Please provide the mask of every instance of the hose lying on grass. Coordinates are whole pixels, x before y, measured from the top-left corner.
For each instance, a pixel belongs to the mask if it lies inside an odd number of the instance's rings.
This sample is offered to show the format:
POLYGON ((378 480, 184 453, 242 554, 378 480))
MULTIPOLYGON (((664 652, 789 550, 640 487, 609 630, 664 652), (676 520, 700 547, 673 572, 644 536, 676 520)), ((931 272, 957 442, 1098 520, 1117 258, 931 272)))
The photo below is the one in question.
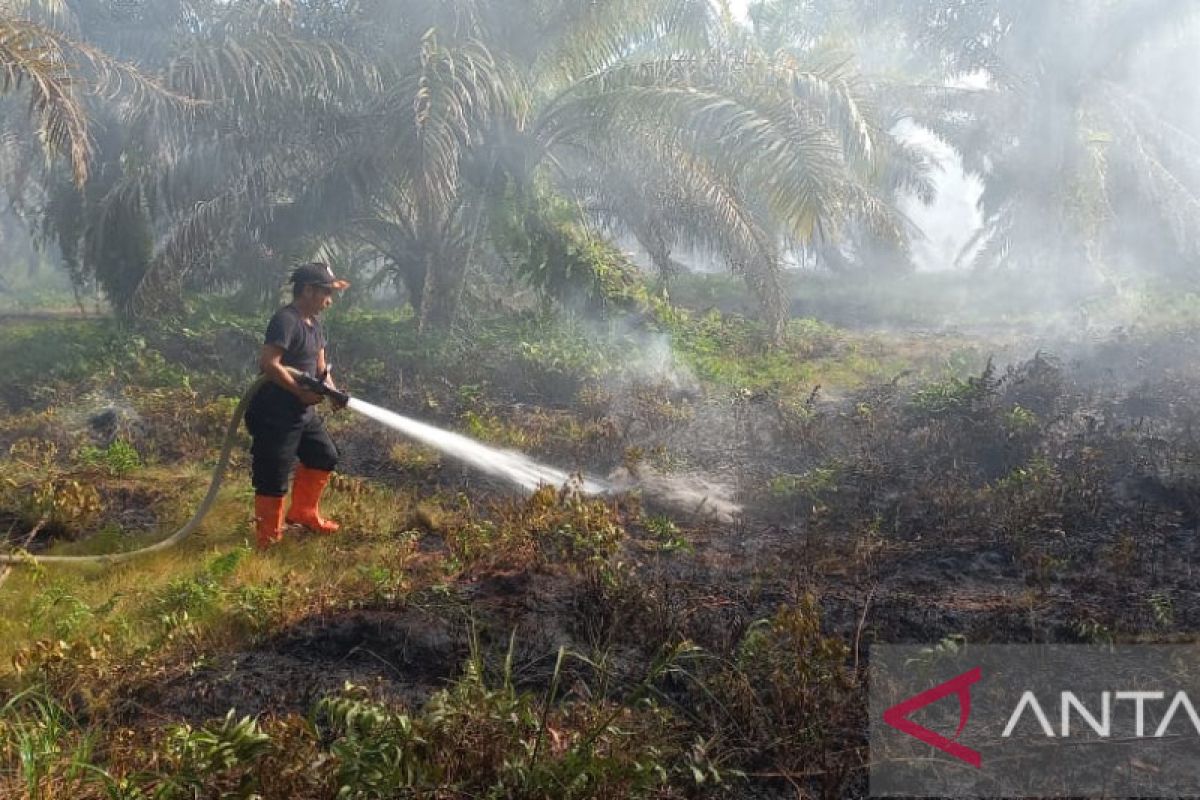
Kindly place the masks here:
POLYGON ((17 554, 0 554, 0 564, 16 565, 33 563, 46 564, 99 564, 110 565, 124 562, 149 553, 166 550, 180 543, 195 531, 214 504, 232 453, 238 428, 251 399, 267 380, 266 376, 260 376, 250 386, 242 396, 230 419, 218 461, 213 471, 205 497, 190 519, 178 530, 162 541, 133 551, 99 555, 79 556, 36 556, 25 553, 17 554))

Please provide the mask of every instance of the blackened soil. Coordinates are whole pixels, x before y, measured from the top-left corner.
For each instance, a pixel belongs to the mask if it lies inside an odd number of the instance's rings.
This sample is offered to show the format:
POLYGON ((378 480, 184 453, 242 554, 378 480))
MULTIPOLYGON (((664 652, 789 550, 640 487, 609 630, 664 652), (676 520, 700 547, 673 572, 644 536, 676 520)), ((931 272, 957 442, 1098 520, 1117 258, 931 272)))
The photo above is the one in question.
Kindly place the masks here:
POLYGON ((467 650, 464 631, 447 620, 415 607, 399 610, 364 610, 310 617, 276 633, 254 648, 214 654, 204 665, 179 668, 176 672, 130 688, 126 701, 136 717, 145 708, 174 719, 201 721, 222 716, 232 707, 240 714, 307 714, 321 697, 339 692, 347 682, 370 689, 377 696, 409 704, 420 703, 455 674, 467 650))
POLYGON ((485 666, 496 680, 508 647, 513 646, 513 682, 528 687, 548 685, 554 662, 545 655, 576 643, 564 625, 572 597, 578 593, 576 578, 518 572, 490 575, 459 583, 454 589, 420 592, 403 607, 345 610, 308 617, 264 639, 251 648, 212 653, 198 666, 179 665, 171 672, 126 688, 124 704, 130 717, 152 716, 198 721, 224 715, 232 707, 240 714, 307 714, 318 699, 341 691, 348 682, 368 689, 374 695, 415 709, 460 673, 472 652, 472 635, 485 666))

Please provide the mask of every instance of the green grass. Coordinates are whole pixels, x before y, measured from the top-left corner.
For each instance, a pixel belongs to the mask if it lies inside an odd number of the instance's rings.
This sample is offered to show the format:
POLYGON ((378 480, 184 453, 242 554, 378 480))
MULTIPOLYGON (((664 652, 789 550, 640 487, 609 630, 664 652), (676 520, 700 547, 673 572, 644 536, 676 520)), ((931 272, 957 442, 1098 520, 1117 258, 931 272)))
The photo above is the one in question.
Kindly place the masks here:
POLYGON ((826 395, 835 395, 875 382, 888 382, 904 372, 922 376, 968 373, 984 361, 979 353, 962 347, 959 341, 950 337, 936 343, 848 331, 816 320, 798 318, 789 322, 782 345, 774 348, 765 341, 761 324, 739 317, 711 312, 685 319, 674 331, 674 343, 680 358, 710 390, 775 391, 784 396, 807 394, 818 385, 826 395))
MULTIPOLYGON (((245 617, 256 602, 272 608, 264 620, 302 611, 312 597, 354 592, 359 580, 353 568, 364 561, 386 562, 408 547, 409 539, 390 532, 405 530, 412 510, 410 497, 377 487, 348 481, 343 488, 331 490, 324 505, 328 514, 344 523, 344 533, 329 541, 289 527, 286 545, 259 557, 244 557, 252 540, 252 493, 244 475, 233 475, 197 533, 173 549, 117 565, 19 567, 0 588, 0 601, 7 613, 0 620, 0 665, 6 665, 39 640, 66 639, 93 645, 100 641, 117 656, 138 652, 155 644, 164 634, 164 617, 185 612, 192 624, 202 622, 214 637, 245 617), (260 587, 290 586, 288 598, 255 591, 260 587), (207 601, 188 606, 187 599, 207 601)), ((198 465, 153 470, 156 482, 183 488, 156 506, 163 530, 132 537, 113 530, 78 542, 63 542, 50 552, 62 555, 84 555, 136 548, 165 537, 191 515, 208 481, 208 469, 198 465)))

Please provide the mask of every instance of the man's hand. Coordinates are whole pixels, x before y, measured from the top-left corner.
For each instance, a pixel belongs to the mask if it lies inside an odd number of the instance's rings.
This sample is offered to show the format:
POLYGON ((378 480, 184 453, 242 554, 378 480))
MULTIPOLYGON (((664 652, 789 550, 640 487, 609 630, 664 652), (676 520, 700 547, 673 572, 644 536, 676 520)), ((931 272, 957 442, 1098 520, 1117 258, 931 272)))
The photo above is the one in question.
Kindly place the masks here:
MULTIPOLYGON (((319 357, 318 365, 321 370, 320 375, 322 382, 331 390, 336 393, 338 392, 331 373, 331 367, 325 362, 323 349, 319 357)), ((332 410, 336 412, 346 408, 348 400, 346 396, 339 397, 337 393, 329 396, 332 410)))
POLYGON ((309 407, 319 405, 324 399, 323 395, 308 389, 299 384, 283 364, 282 359, 284 352, 283 348, 275 345, 265 344, 261 350, 259 362, 260 368, 272 381, 295 396, 304 406, 309 407))
POLYGON ((319 405, 325 398, 324 396, 306 389, 299 387, 296 395, 301 402, 306 406, 312 406, 319 405))

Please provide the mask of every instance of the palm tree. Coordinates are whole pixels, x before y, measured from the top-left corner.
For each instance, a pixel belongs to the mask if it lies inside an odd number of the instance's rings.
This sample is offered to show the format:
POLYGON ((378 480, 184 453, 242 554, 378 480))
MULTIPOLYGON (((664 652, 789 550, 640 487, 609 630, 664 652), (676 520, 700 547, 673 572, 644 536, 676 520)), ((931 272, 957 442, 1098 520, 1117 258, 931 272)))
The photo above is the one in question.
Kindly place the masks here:
MULTIPOLYGON (((772 339, 780 339, 787 310, 783 281, 783 252, 839 241, 855 222, 895 241, 904 238, 903 222, 892 206, 889 188, 878 179, 896 163, 890 136, 877 124, 866 89, 846 55, 801 45, 772 48, 718 14, 710 18, 707 34, 682 48, 667 48, 621 59, 569 89, 546 116, 551 142, 577 148, 600 167, 592 198, 607 218, 638 238, 662 270, 670 271, 670 248, 677 243, 717 253, 735 271, 743 274, 759 302, 772 339)), ((700 7, 686 13, 702 17, 700 7)))
POLYGON ((848 206, 838 235, 789 243, 797 263, 814 264, 834 272, 871 273, 913 269, 908 243, 921 235, 897 209, 896 199, 902 194, 926 203, 933 201, 934 187, 929 176, 931 166, 927 152, 891 134, 908 115, 906 107, 896 102, 897 96, 907 96, 908 80, 897 67, 909 58, 895 34, 878 24, 867 25, 852 0, 756 0, 747 7, 752 29, 748 39, 762 53, 773 53, 800 63, 825 61, 843 65, 857 110, 872 130, 872 158, 851 161, 855 177, 864 185, 865 207, 848 206), (851 63, 857 66, 853 72, 846 69, 851 63))
POLYGON ((95 275, 116 310, 126 315, 149 314, 179 306, 183 286, 281 282, 261 267, 282 259, 270 257, 246 264, 247 253, 270 253, 293 204, 280 202, 297 196, 337 147, 336 137, 318 130, 331 116, 311 113, 314 107, 325 112, 330 98, 372 71, 356 63, 336 44, 325 44, 291 25, 285 10, 269 2, 186 2, 167 0, 148 5, 115 6, 105 0, 78 0, 68 6, 80 29, 111 51, 139 62, 141 80, 172 103, 96 103, 89 113, 103 121, 103 135, 92 144, 92 168, 88 181, 78 188, 49 176, 46 231, 57 242, 73 275, 95 275))
POLYGON ((1069 3, 1045 3, 1032 0, 970 0, 950 5, 933 0, 908 0, 890 7, 937 66, 953 75, 973 75, 985 84, 978 88, 934 88, 913 93, 911 116, 958 150, 968 169, 982 176, 986 187, 980 202, 986 226, 965 253, 979 266, 1003 263, 1106 266, 1101 247, 1120 248, 1123 242, 1109 233, 1124 215, 1144 219, 1147 209, 1156 214, 1163 235, 1172 238, 1180 252, 1200 255, 1200 162, 1196 139, 1172 125, 1128 76, 1136 57, 1168 31, 1183 29, 1194 15, 1194 4, 1157 0, 1139 0, 1118 4, 1081 0, 1069 3))
POLYGON ((110 117, 96 155, 98 171, 78 198, 60 184, 50 221, 64 251, 103 280, 117 307, 144 314, 178 301, 187 285, 276 286, 284 263, 336 245, 372 251, 407 285, 424 331, 450 325, 470 267, 498 249, 491 236, 497 202, 517 203, 533 227, 555 235, 580 235, 533 219, 547 207, 537 196, 546 192, 571 197, 583 223, 630 231, 643 240, 662 266, 679 243, 708 247, 754 287, 773 338, 782 332, 786 307, 781 277, 783 249, 836 239, 855 220, 897 236, 901 227, 877 179, 888 167, 886 136, 874 121, 849 62, 822 53, 766 51, 750 42, 706 0, 625 0, 528 3, 515 0, 369 0, 351 5, 168 0, 123 11, 137 24, 114 24, 109 0, 71 0, 70 6, 93 41, 140 64, 173 93, 195 99, 198 106, 169 120, 144 113, 129 121, 110 117), (140 231, 137 242, 121 241, 122 231, 140 231))
POLYGON ((386 121, 397 147, 385 174, 393 177, 377 196, 358 235, 409 266, 400 268, 410 286, 422 290, 421 321, 442 325, 453 315, 453 299, 461 288, 463 253, 473 245, 490 196, 525 197, 527 211, 540 207, 533 195, 549 186, 576 199, 586 218, 638 236, 661 268, 669 270, 671 249, 680 243, 712 249, 745 276, 759 298, 773 339, 781 334, 786 309, 781 277, 783 246, 837 236, 845 221, 856 216, 899 234, 897 218, 869 176, 881 168, 882 133, 868 116, 846 59, 798 58, 795 53, 764 53, 749 46, 706 0, 621 0, 599 5, 580 1, 539 8, 495 2, 392 4, 409 23, 400 38, 429 29, 415 49, 421 56, 402 69, 401 94, 392 105, 402 114, 386 121), (542 40, 542 50, 526 49, 513 21, 542 40))

